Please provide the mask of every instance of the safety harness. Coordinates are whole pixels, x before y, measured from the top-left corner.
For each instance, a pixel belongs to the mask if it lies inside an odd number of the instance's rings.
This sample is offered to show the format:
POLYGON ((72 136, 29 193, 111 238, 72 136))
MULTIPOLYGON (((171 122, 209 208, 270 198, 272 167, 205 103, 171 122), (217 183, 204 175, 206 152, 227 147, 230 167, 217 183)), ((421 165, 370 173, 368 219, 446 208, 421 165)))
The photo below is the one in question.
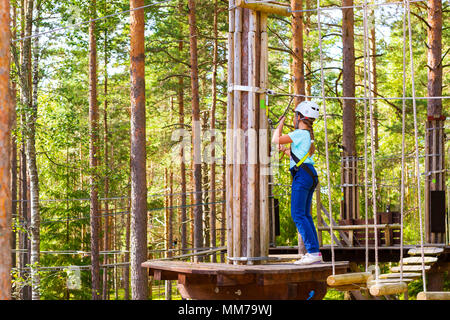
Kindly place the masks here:
POLYGON ((318 176, 313 173, 312 171, 304 162, 310 155, 309 151, 302 159, 299 159, 292 151, 292 147, 290 150, 290 154, 295 163, 296 163, 290 170, 292 177, 295 177, 296 173, 298 172, 299 168, 303 168, 312 178, 313 180, 313 184, 310 190, 311 191, 313 191, 316 187, 318 183, 318 176))

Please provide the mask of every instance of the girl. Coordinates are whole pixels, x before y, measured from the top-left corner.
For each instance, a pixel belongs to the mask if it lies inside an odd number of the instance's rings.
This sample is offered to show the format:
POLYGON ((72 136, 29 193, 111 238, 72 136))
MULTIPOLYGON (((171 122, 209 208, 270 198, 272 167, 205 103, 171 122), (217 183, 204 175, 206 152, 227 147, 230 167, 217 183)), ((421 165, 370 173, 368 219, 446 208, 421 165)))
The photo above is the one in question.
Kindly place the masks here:
POLYGON ((295 109, 294 126, 296 130, 286 135, 282 135, 285 117, 282 118, 272 137, 272 143, 278 144, 280 151, 290 156, 290 171, 293 178, 291 197, 291 214, 294 222, 303 240, 307 253, 302 256, 300 260, 293 262, 296 264, 305 265, 324 262, 319 249, 317 234, 311 214, 311 203, 313 194, 318 182, 318 178, 317 173, 314 167, 314 162, 312 158, 315 151, 314 142, 313 121, 319 117, 319 108, 316 103, 309 101, 302 101, 295 109), (282 145, 291 143, 291 148, 288 149, 282 145))

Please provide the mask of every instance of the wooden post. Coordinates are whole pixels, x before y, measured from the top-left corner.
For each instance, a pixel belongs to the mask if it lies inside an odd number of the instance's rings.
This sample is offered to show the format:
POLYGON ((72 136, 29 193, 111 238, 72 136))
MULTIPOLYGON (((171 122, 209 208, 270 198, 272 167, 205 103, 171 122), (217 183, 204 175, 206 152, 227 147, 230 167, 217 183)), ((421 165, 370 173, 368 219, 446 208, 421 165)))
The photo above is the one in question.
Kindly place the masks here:
POLYGON ((229 94, 227 119, 227 202, 228 236, 228 258, 236 264, 240 263, 259 264, 268 255, 269 235, 268 185, 269 164, 268 123, 265 102, 266 98, 264 92, 258 89, 265 89, 268 83, 267 30, 267 14, 238 7, 230 10, 229 63, 229 73, 228 80, 229 94))
MULTIPOLYGON (((259 108, 259 161, 260 159, 259 176, 260 180, 259 187, 260 192, 259 196, 260 210, 260 256, 268 256, 269 252, 270 235, 269 198, 269 177, 271 173, 270 168, 270 138, 268 122, 268 107, 265 102, 267 97, 265 94, 260 94, 259 101, 255 102, 259 108)), ((260 82, 260 88, 268 88, 268 44, 267 21, 267 13, 261 13, 260 22, 260 82)))
MULTIPOLYGON (((226 132, 226 147, 225 186, 226 192, 225 196, 226 206, 226 217, 227 239, 227 252, 229 257, 233 256, 234 240, 233 227, 233 208, 234 204, 233 199, 233 156, 234 136, 233 132, 234 124, 233 126, 234 112, 234 91, 228 91, 227 100, 226 132)), ((229 10, 229 22, 228 45, 228 84, 234 83, 234 45, 235 29, 234 16, 235 10, 229 10)), ((234 0, 230 0, 230 6, 234 6, 234 0)), ((227 262, 231 263, 231 259, 227 262)))

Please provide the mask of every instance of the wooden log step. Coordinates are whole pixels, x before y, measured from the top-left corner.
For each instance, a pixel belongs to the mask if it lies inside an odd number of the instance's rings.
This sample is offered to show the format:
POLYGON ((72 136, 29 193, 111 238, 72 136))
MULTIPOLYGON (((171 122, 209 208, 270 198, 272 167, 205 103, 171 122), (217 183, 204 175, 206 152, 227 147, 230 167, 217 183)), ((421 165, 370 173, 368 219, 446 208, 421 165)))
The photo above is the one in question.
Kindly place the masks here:
MULTIPOLYGON (((422 271, 422 266, 420 265, 404 265, 403 267, 403 271, 409 271, 418 272, 422 271)), ((393 267, 389 269, 393 272, 400 272, 400 266, 396 266, 398 267, 393 267)), ((424 268, 426 270, 428 270, 432 267, 425 265, 424 268)))
MULTIPOLYGON (((380 274, 379 277, 381 279, 397 278, 399 277, 399 273, 390 273, 388 274, 380 274)), ((403 272, 403 277, 415 279, 419 278, 423 275, 420 273, 407 273, 403 272)))
MULTIPOLYGON (((414 281, 415 279, 408 278, 404 278, 400 280, 400 278, 391 278, 389 279, 380 279, 379 278, 378 283, 383 284, 387 284, 392 283, 397 284, 395 283, 403 282, 408 283, 414 281)), ((377 281, 375 280, 371 280, 367 282, 367 287, 371 288, 370 287, 377 284, 377 281)))
MULTIPOLYGON (((422 257, 407 257, 402 259, 403 263, 404 264, 421 264, 422 262, 422 257)), ((429 264, 432 263, 437 262, 438 258, 436 257, 425 256, 424 259, 423 258, 425 264, 429 264)))
POLYGON ((417 296, 417 300, 450 300, 450 292, 446 292, 442 291, 443 292, 420 292, 417 296))
POLYGON ((376 284, 370 287, 369 291, 372 296, 377 296, 375 297, 386 295, 399 294, 403 293, 408 290, 407 289, 407 284, 404 282, 399 282, 395 283, 382 283, 376 284))
POLYGON ((354 284, 362 283, 366 282, 369 277, 371 276, 371 272, 360 272, 358 273, 349 273, 336 275, 332 275, 328 276, 327 280, 327 284, 330 286, 338 286, 354 284))
MULTIPOLYGON (((438 255, 442 253, 443 253, 444 249, 443 248, 435 247, 424 247, 424 255, 438 255)), ((411 255, 421 255, 421 248, 419 247, 417 248, 413 248, 408 250, 408 254, 411 255)))

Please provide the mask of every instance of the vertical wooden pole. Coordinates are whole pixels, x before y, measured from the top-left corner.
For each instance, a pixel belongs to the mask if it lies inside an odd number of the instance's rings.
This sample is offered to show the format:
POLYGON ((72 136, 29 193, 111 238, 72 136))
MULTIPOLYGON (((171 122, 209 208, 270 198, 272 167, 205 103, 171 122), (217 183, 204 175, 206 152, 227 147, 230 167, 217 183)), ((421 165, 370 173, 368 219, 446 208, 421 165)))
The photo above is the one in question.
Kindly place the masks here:
POLYGON ((146 131, 145 104, 145 17, 143 9, 134 10, 145 5, 143 0, 130 0, 131 19, 130 35, 131 49, 130 53, 131 61, 130 69, 131 77, 131 178, 131 276, 132 300, 148 300, 148 272, 140 266, 147 258, 147 204, 146 161, 146 131))
MULTIPOLYGON (((250 196, 256 193, 257 158, 257 146, 258 144, 256 132, 257 128, 256 123, 256 108, 255 104, 256 100, 256 93, 250 92, 248 94, 248 123, 247 130, 248 144, 249 148, 247 162, 248 160, 247 179, 247 231, 247 248, 246 257, 255 257, 255 223, 256 225, 255 213, 257 205, 254 198, 250 196)), ((256 67, 257 63, 256 46, 256 40, 257 12, 250 10, 249 19, 248 44, 248 85, 252 87, 257 87, 256 78, 256 67)), ((253 264, 250 260, 248 264, 253 264)))
MULTIPOLYGON (((241 177, 242 145, 241 114, 241 91, 233 91, 233 146, 232 150, 233 158, 233 230, 233 257, 241 257, 241 177)), ((241 50, 242 28, 242 15, 243 9, 237 7, 234 11, 235 24, 234 35, 234 48, 233 52, 234 56, 234 77, 233 85, 241 85, 241 50)))
POLYGON ((10 167, 10 157, 11 151, 10 147, 12 110, 10 86, 10 5, 8 0, 1 0, 0 3, 0 300, 11 300, 11 199, 10 180, 11 176, 10 167))
POLYGON ((268 126, 264 93, 257 88, 265 89, 268 83, 267 66, 267 14, 238 7, 230 10, 230 17, 234 16, 234 27, 230 20, 229 51, 230 62, 228 79, 229 97, 227 120, 227 161, 232 161, 232 167, 227 169, 226 177, 232 177, 232 183, 227 183, 227 192, 232 193, 232 202, 226 206, 229 213, 228 218, 232 218, 232 222, 228 221, 229 237, 232 233, 232 244, 228 248, 228 255, 235 264, 245 263, 250 264, 261 263, 263 257, 267 256, 270 238, 268 204, 268 195, 269 191, 268 180, 269 169, 268 126))
MULTIPOLYGON (((260 215, 260 256, 268 256, 269 252, 270 235, 269 196, 269 177, 271 173, 270 168, 270 138, 268 122, 268 106, 266 103, 266 94, 259 94, 259 101, 254 102, 259 110, 259 177, 260 181, 259 185, 260 195, 259 193, 260 215)), ((268 81, 268 44, 267 21, 268 18, 266 13, 260 13, 260 66, 259 70, 260 74, 259 81, 259 86, 262 88, 267 88, 269 84, 268 81)))
MULTIPOLYGON (((234 155, 233 151, 234 143, 234 121, 233 123, 234 115, 234 91, 228 90, 227 99, 226 130, 226 149, 225 184, 226 194, 225 192, 226 211, 227 251, 228 257, 234 257, 234 252, 233 215, 234 200, 233 193, 233 179, 234 175, 233 170, 234 155)), ((235 26, 235 10, 229 10, 228 52, 227 53, 228 66, 227 70, 228 74, 228 87, 234 83, 234 48, 235 26)), ((234 4, 234 0, 229 1, 230 9, 234 4)), ((231 259, 227 262, 231 263, 231 259)))

